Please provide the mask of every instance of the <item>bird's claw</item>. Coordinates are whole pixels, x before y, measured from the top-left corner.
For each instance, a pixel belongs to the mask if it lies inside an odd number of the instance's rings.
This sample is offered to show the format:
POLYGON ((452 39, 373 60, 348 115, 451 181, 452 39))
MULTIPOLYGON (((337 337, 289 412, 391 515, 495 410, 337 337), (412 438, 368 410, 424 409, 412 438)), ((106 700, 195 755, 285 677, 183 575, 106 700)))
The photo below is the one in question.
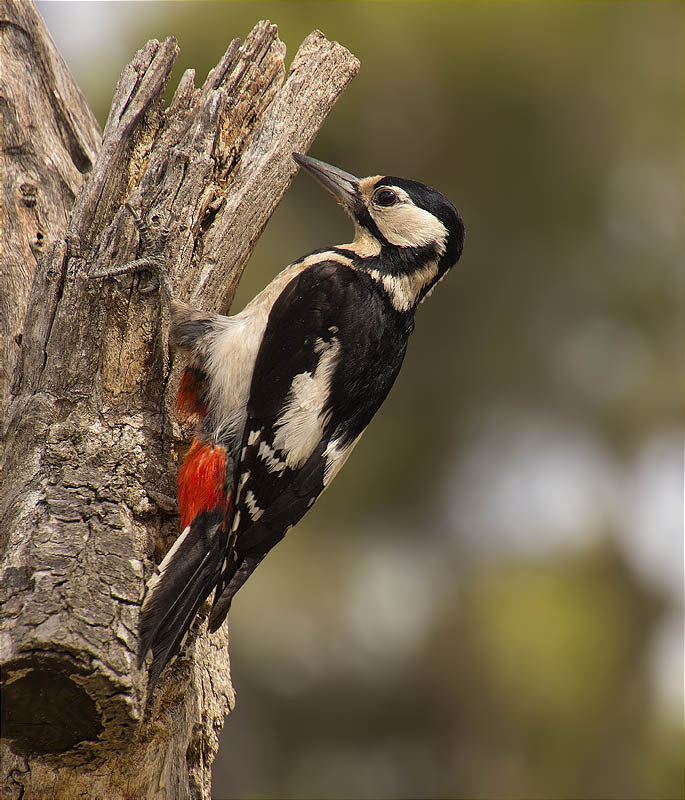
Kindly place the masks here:
POLYGON ((125 206, 131 214, 139 236, 141 253, 141 257, 121 265, 90 273, 89 279, 103 279, 148 270, 154 277, 138 289, 142 294, 149 295, 161 288, 167 302, 173 298, 170 279, 166 267, 165 249, 171 232, 170 227, 165 226, 154 229, 149 224, 127 200, 125 206))
POLYGON ((139 292, 144 295, 149 295, 154 293, 158 291, 160 287, 159 280, 153 276, 151 280, 144 285, 138 287, 139 292))

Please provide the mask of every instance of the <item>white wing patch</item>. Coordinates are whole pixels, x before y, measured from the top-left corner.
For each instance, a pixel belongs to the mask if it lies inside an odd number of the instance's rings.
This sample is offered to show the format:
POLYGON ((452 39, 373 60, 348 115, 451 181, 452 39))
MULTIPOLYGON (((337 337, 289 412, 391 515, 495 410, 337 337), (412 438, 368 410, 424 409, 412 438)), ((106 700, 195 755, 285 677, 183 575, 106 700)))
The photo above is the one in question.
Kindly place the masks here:
POLYGON ((255 522, 261 517, 264 512, 265 511, 258 506, 254 493, 250 490, 248 490, 245 496, 245 500, 251 520, 255 522))
POLYGON ((285 461, 280 460, 275 456, 275 451, 270 448, 266 442, 262 441, 260 444, 258 452, 258 456, 266 465, 269 471, 279 473, 286 469, 286 465, 285 461))
POLYGON ((330 415, 323 412, 329 401, 331 384, 341 346, 335 337, 328 342, 318 339, 314 349, 320 356, 317 366, 313 373, 305 372, 294 377, 282 413, 275 425, 274 448, 284 452, 287 466, 294 470, 302 466, 313 452, 320 440, 330 415))

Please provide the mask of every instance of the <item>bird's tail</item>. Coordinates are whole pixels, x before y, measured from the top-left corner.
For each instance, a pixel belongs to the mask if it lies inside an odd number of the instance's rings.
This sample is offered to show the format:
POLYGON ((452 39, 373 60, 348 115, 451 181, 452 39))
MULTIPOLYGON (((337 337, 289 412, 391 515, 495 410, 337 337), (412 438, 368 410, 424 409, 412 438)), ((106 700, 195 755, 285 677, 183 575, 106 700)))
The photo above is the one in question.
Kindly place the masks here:
POLYGON ((159 572, 148 583, 146 596, 141 609, 139 657, 138 663, 141 667, 148 652, 152 650, 153 658, 149 674, 148 692, 152 691, 163 669, 178 652, 195 614, 214 588, 219 578, 226 549, 226 537, 223 513, 214 510, 201 513, 186 527, 160 565, 159 572))

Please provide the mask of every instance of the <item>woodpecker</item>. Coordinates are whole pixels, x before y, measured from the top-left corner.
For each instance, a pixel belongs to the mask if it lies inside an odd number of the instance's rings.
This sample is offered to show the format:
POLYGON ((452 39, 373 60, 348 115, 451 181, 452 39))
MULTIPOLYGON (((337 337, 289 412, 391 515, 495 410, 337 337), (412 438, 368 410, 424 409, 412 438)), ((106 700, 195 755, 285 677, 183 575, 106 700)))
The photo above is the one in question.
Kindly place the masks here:
MULTIPOLYGON (((181 533, 149 582, 141 613, 139 666, 152 650, 149 685, 151 691, 166 664, 176 655, 199 608, 214 590, 208 630, 215 631, 222 625, 235 595, 269 551, 300 520, 339 471, 393 385, 404 358, 417 307, 459 259, 464 241, 464 223, 452 203, 436 190, 413 180, 389 176, 358 177, 306 155, 293 154, 295 161, 332 193, 354 222, 353 242, 316 251, 290 264, 238 314, 227 316, 200 310, 174 299, 160 262, 160 285, 169 302, 171 341, 189 357, 178 389, 177 408, 180 415, 197 421, 195 437, 178 473, 178 501, 181 533)), ((152 260, 143 258, 116 273, 150 266, 152 260)), ((145 224, 137 219, 142 245, 149 236, 145 224)))

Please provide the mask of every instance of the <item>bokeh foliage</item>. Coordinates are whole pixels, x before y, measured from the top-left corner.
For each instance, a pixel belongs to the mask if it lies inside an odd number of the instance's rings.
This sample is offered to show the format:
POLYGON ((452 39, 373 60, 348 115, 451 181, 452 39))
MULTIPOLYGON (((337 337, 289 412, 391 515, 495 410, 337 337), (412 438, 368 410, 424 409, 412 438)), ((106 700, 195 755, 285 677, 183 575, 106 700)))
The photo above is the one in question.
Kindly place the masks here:
MULTIPOLYGON (((175 74, 192 65, 201 81, 234 36, 244 36, 260 17, 276 22, 291 54, 315 26, 359 56, 363 69, 325 123, 311 154, 361 175, 383 173, 418 178, 442 190, 460 208, 468 230, 463 262, 419 312, 403 375, 335 486, 262 567, 238 597, 231 614, 233 677, 239 704, 227 724, 215 774, 216 797, 683 797, 681 712, 657 702, 650 662, 660 625, 683 612, 671 588, 644 574, 628 541, 633 517, 646 520, 641 536, 660 536, 680 521, 662 519, 630 482, 655 441, 673 442, 681 425, 682 330, 683 4, 675 2, 259 2, 118 4, 129 52, 151 37, 177 36, 182 50, 175 74), (476 529, 461 512, 459 476, 472 461, 479 468, 467 494, 487 509, 494 489, 519 470, 522 485, 476 529), (613 486, 613 500, 569 501, 569 452, 613 486), (550 454, 562 464, 552 511, 537 527, 532 499, 545 476, 525 479, 528 461, 545 463, 550 454), (529 519, 539 538, 524 548, 502 543, 498 531, 529 519), (562 544, 549 546, 545 524, 567 510, 562 544), (510 448, 512 428, 523 441, 523 458, 510 448), (564 435, 538 437, 539 420, 564 435), (483 461, 483 430, 489 431, 489 457, 483 461)), ((263 236, 239 290, 238 309, 284 265, 309 250, 348 239, 350 225, 307 177, 298 177, 263 236)), ((120 65, 95 64, 77 76, 103 122, 120 65)), ((63 4, 63 13, 78 14, 78 6, 63 4)), ((677 497, 666 514, 681 513, 677 497)))

